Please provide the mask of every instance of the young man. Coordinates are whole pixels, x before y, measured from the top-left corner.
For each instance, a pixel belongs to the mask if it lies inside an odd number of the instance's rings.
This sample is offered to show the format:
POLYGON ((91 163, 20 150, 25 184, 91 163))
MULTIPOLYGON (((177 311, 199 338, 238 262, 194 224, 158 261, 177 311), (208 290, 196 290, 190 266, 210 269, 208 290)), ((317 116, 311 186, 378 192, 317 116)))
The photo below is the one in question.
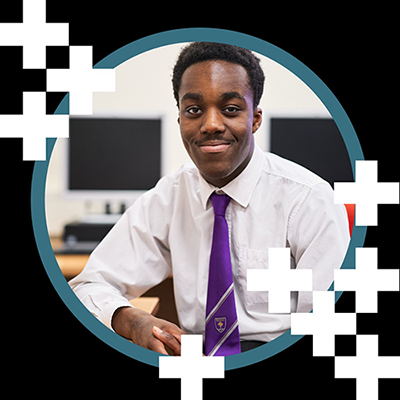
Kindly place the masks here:
MULTIPOLYGON (((185 165, 173 175, 162 178, 157 185, 134 203, 93 253, 83 272, 70 283, 76 294, 90 311, 117 333, 139 345, 161 353, 180 354, 181 334, 205 334, 205 355, 227 355, 240 352, 240 341, 243 349, 273 340, 290 328, 290 314, 273 314, 268 312, 268 292, 247 292, 247 270, 253 268, 268 268, 268 249, 274 247, 290 247, 292 268, 311 269, 313 273, 313 290, 327 290, 333 280, 333 269, 340 267, 346 253, 349 239, 347 216, 344 206, 333 204, 333 191, 325 181, 302 167, 269 153, 264 153, 255 145, 253 136, 262 122, 262 111, 258 106, 263 91, 264 75, 258 60, 250 51, 233 46, 215 43, 193 43, 182 50, 173 71, 173 88, 179 111, 178 121, 184 146, 195 165, 185 165), (172 273, 180 327, 132 307, 128 300, 139 296, 168 277, 172 273), (214 201, 227 198, 223 211, 215 211, 214 201), (224 236, 229 245, 213 243, 217 235, 224 236), (216 299, 212 298, 224 280, 225 286, 216 299), (226 260, 214 263, 215 257, 226 260), (214 254, 225 251, 224 256, 214 254)), ((291 312, 309 312, 312 308, 312 292, 291 293, 291 312)))

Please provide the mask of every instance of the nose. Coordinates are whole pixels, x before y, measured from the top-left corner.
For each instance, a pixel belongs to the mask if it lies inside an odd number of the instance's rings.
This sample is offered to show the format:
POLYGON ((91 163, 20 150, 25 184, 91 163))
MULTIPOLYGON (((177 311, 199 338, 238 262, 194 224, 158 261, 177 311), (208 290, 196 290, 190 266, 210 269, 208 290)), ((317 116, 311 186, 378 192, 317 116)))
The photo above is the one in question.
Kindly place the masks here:
POLYGON ((221 133, 225 131, 225 125, 223 119, 223 117, 218 109, 209 109, 203 114, 203 118, 202 123, 200 129, 201 133, 208 134, 212 134, 221 133))

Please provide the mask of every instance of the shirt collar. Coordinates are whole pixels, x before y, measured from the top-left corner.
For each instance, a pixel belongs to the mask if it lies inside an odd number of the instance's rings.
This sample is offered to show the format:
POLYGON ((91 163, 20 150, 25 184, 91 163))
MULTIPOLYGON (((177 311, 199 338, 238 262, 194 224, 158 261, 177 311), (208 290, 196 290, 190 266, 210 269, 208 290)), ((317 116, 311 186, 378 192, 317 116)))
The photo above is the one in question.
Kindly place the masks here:
POLYGON ((218 188, 207 182, 199 172, 200 182, 200 194, 201 202, 205 210, 207 209, 209 205, 208 201, 211 194, 216 190, 220 190, 229 196, 243 207, 247 208, 257 183, 261 174, 263 163, 263 159, 262 150, 256 145, 251 159, 249 163, 240 175, 223 187, 222 188, 218 188))

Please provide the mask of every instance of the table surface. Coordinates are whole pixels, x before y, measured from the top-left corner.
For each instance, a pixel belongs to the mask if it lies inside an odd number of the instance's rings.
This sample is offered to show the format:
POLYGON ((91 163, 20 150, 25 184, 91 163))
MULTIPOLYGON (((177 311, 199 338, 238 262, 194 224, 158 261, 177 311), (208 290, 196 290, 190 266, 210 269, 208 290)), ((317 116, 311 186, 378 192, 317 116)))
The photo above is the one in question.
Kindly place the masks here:
MULTIPOLYGON (((67 280, 71 279, 79 274, 83 269, 87 262, 89 258, 89 254, 85 255, 79 254, 80 255, 70 254, 55 254, 55 257, 60 268, 64 276, 67 280)), ((155 316, 159 308, 160 299, 157 297, 140 297, 130 301, 133 306, 140 309, 145 311, 155 316)), ((50 238, 53 249, 61 248, 62 244, 62 239, 58 238, 50 238)))

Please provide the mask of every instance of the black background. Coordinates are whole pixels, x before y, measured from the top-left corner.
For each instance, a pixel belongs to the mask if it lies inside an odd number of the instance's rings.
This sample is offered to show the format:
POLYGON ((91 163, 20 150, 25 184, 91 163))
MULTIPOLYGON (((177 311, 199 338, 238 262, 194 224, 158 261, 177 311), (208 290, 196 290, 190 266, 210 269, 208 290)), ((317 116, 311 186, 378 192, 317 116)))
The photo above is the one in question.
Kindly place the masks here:
MULTIPOLYGON (((351 15, 346 9, 324 11, 313 9, 275 11, 266 4, 222 4, 221 9, 196 3, 182 5, 170 3, 165 7, 144 2, 139 8, 136 2, 120 1, 107 2, 79 1, 62 2, 47 0, 47 22, 69 22, 70 45, 90 45, 94 47, 94 63, 126 44, 145 36, 167 30, 190 27, 210 27, 234 30, 261 38, 281 48, 300 60, 319 76, 337 97, 354 125, 367 160, 378 160, 378 179, 383 182, 399 181, 397 131, 398 112, 393 107, 398 101, 398 78, 393 25, 388 18, 395 11, 374 9, 366 10, 355 9, 351 15)), ((158 379, 158 369, 129 358, 106 345, 80 324, 61 301, 46 274, 37 251, 32 230, 30 211, 30 187, 34 162, 22 162, 22 139, 1 139, 0 140, 1 192, 2 310, 3 351, 6 375, 13 393, 48 394, 85 397, 112 394, 119 397, 180 399, 180 380, 158 379)), ((271 397, 287 398, 298 395, 310 399, 332 398, 355 399, 355 379, 334 379, 334 357, 312 357, 312 337, 306 336, 294 345, 275 356, 254 365, 225 373, 225 380, 204 380, 204 399, 271 397)), ((0 47, 2 94, 0 114, 22 113, 22 91, 46 91, 45 70, 22 70, 22 48, 0 47)), ((400 356, 398 327, 399 317, 399 293, 379 293, 379 312, 375 314, 358 314, 357 334, 379 334, 380 356, 400 356)), ((397 253, 398 243, 399 205, 381 205, 378 214, 379 226, 368 228, 366 246, 379 248, 379 268, 399 268, 397 253)), ((22 22, 22 1, 7 2, 7 10, 1 9, 0 22, 22 22)), ((48 48, 47 67, 68 67, 67 48, 48 48)), ((336 338, 336 355, 355 355, 355 336, 336 338)), ((380 380, 380 399, 390 398, 389 393, 399 393, 400 380, 380 380)), ((354 312, 354 295, 346 292, 338 302, 337 311, 354 312)), ((52 113, 65 94, 48 94, 48 113, 52 113)))

